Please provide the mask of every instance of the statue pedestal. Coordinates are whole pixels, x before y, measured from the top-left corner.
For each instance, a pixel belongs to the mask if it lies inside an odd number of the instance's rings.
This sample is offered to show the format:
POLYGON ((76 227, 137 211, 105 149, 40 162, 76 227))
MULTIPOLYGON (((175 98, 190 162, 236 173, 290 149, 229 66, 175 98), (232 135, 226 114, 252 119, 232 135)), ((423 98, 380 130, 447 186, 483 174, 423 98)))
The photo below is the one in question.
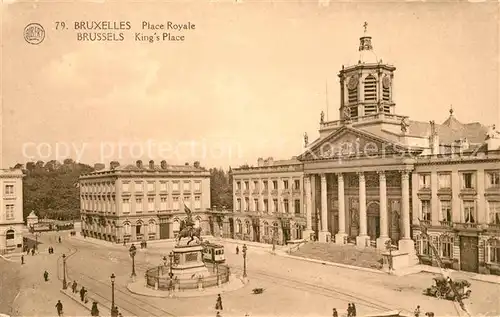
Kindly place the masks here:
POLYGON ((197 278, 201 276, 206 276, 211 275, 202 260, 203 254, 203 247, 200 245, 195 245, 189 246, 177 246, 173 249, 174 257, 174 264, 172 267, 172 273, 180 279, 193 278, 197 278))

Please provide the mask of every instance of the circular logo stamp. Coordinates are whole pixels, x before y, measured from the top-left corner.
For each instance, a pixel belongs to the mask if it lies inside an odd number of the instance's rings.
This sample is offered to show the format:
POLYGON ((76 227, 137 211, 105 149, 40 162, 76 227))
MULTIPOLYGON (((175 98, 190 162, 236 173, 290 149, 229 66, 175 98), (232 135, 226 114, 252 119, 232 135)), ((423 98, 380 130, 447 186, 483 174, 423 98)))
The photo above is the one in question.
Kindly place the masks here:
POLYGON ((44 41, 45 35, 45 31, 43 27, 40 24, 36 23, 30 23, 25 27, 24 32, 24 37, 27 43, 35 45, 37 45, 44 41))

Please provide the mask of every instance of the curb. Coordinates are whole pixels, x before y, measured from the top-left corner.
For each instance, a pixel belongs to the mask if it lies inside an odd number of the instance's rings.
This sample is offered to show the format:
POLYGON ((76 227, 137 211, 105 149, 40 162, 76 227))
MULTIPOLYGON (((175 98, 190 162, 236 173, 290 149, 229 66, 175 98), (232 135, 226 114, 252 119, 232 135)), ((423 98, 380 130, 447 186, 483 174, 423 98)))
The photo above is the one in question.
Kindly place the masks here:
MULTIPOLYGON (((79 298, 73 296, 67 291, 60 289, 59 291, 63 294, 71 299, 78 304, 83 307, 90 312, 91 312, 91 307, 89 307, 84 303, 82 303, 79 299, 79 298)), ((99 309, 100 315, 101 317, 110 316, 111 314, 110 309, 106 306, 101 303, 99 305, 99 309), (104 311, 104 314, 101 313, 104 311)), ((89 303, 93 300, 90 296, 89 298, 89 303)))

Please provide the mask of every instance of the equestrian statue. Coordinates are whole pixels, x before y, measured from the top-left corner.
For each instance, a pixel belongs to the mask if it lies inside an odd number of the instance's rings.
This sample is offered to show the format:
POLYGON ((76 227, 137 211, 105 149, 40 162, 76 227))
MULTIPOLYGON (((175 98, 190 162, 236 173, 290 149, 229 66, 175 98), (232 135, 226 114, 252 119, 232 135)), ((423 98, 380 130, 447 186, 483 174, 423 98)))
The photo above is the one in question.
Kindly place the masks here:
POLYGON ((187 243, 188 246, 195 238, 196 236, 198 244, 202 241, 201 232, 201 227, 195 228, 194 227, 194 222, 192 218, 192 213, 190 209, 185 205, 184 206, 185 212, 187 216, 186 219, 181 221, 180 226, 180 232, 178 233, 177 240, 177 244, 178 246, 180 244, 180 240, 183 238, 189 237, 190 239, 187 243))

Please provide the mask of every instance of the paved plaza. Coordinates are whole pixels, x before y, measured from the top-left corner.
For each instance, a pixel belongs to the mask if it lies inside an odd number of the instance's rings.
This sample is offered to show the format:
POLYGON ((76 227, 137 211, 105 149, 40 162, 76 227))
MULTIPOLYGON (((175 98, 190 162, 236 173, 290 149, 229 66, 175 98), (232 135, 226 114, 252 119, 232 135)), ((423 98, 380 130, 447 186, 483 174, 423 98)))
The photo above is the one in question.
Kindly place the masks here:
MULTIPOLYGON (((392 310, 401 310, 410 313, 420 304, 423 312, 432 311, 438 316, 458 316, 457 309, 453 302, 427 297, 421 294, 423 289, 431 285, 433 274, 422 273, 399 277, 390 275, 319 264, 272 254, 269 247, 256 247, 249 245, 247 257, 247 269, 249 281, 244 287, 230 292, 221 291, 224 309, 222 316, 323 316, 330 316, 333 307, 338 309, 340 316, 345 315, 348 302, 356 303, 358 316, 371 313, 392 310), (252 288, 264 288, 263 294, 254 295, 252 288)), ((129 246, 111 245, 91 239, 74 238, 63 232, 63 244, 54 243, 57 233, 48 233, 41 237, 41 252, 52 243, 55 248, 55 255, 42 254, 25 257, 27 263, 20 268, 20 287, 25 290, 18 295, 16 309, 12 315, 39 316, 54 315, 56 299, 62 299, 66 316, 79 316, 91 314, 84 307, 58 291, 61 287, 61 281, 56 277, 62 278, 62 267, 59 258, 63 251, 68 255, 67 263, 68 281, 74 280, 89 289, 89 297, 104 307, 111 307, 111 273, 116 274, 115 302, 124 316, 216 316, 215 305, 216 295, 212 292, 206 296, 201 291, 198 297, 155 298, 131 294, 126 287, 131 281, 131 260, 127 250, 129 246), (43 282, 42 274, 45 268, 49 271, 51 278, 49 282, 43 282)), ((500 308, 496 301, 500 295, 500 288, 498 284, 472 280, 472 296, 466 302, 474 314, 500 315, 500 308)), ((163 263, 162 257, 170 252, 173 246, 172 241, 149 244, 147 249, 139 249, 136 256, 137 281, 143 278, 146 269, 163 263)), ((243 257, 235 254, 235 242, 222 242, 226 247, 226 258, 232 272, 238 275, 242 275, 243 257)))

